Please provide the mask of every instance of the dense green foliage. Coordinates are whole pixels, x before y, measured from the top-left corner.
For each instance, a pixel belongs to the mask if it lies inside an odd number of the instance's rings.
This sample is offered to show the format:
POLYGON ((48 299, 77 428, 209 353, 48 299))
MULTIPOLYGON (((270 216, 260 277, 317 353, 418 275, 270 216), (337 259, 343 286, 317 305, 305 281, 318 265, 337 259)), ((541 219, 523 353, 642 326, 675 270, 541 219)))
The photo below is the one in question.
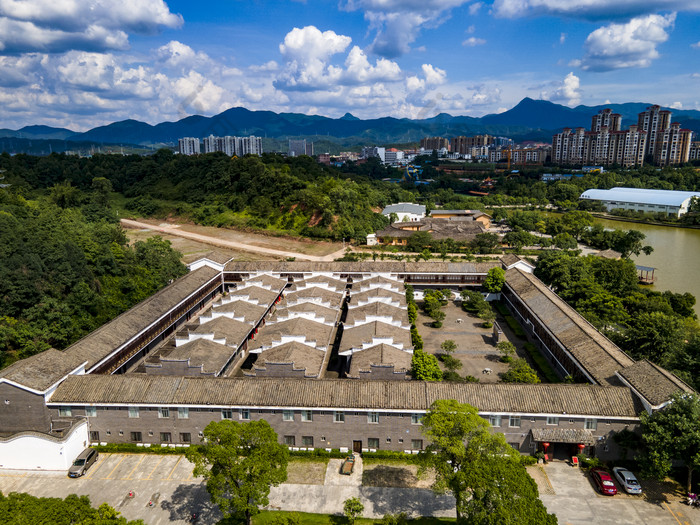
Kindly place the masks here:
POLYGON ((539 257, 535 274, 582 314, 585 318, 602 331, 624 350, 636 359, 648 359, 671 370, 695 387, 700 386, 700 328, 695 320, 696 316, 693 310, 696 298, 688 293, 659 292, 639 286, 634 263, 628 259, 605 259, 592 256, 580 257, 571 252, 545 251, 539 257))
POLYGON ((13 492, 5 496, 0 492, 0 523, 7 525, 41 524, 64 525, 80 524, 85 525, 144 525, 142 520, 129 521, 113 508, 104 502, 98 509, 92 507, 88 496, 79 496, 72 494, 63 499, 57 498, 40 498, 24 493, 17 493, 13 492))
POLYGON ((414 349, 411 362, 411 374, 413 378, 417 380, 434 381, 442 381, 442 375, 436 355, 429 354, 421 349, 414 349))
POLYGON ((661 410, 657 411, 650 415, 646 412, 642 412, 640 418, 642 430, 642 440, 644 448, 639 458, 646 474, 661 480, 670 473, 673 461, 683 461, 687 469, 687 491, 691 492, 692 475, 695 470, 700 469, 700 398, 695 394, 675 394, 669 404, 661 410))
POLYGON ((505 283, 505 272, 502 268, 498 267, 494 267, 488 271, 486 278, 484 282, 484 287, 488 292, 492 293, 496 293, 500 292, 502 288, 505 283))
POLYGON ((547 513, 546 509, 540 500, 536 484, 525 470, 519 453, 507 444, 502 434, 490 434, 487 423, 478 413, 475 407, 452 400, 438 400, 432 404, 430 410, 423 419, 423 432, 430 443, 419 455, 421 472, 432 467, 436 476, 432 489, 438 493, 450 492, 455 497, 457 523, 492 525, 507 523, 547 525, 557 523, 556 517, 547 513))
POLYGON ((518 358, 513 360, 510 364, 508 371, 503 374, 501 378, 503 382, 514 383, 523 383, 536 384, 541 382, 537 374, 529 365, 525 359, 518 358))
POLYGON ((0 289, 0 366, 44 350, 52 346, 61 349, 152 294, 187 271, 179 259, 181 255, 171 249, 169 242, 154 238, 129 246, 122 230, 105 201, 103 180, 95 179, 88 194, 67 186, 56 187, 49 199, 28 200, 8 190, 0 189, 0 289))
POLYGON ((195 466, 192 475, 204 477, 206 488, 213 501, 219 508, 225 518, 243 519, 249 525, 253 515, 259 513, 260 508, 268 505, 270 488, 287 480, 288 448, 278 443, 278 436, 269 424, 264 420, 241 423, 229 420, 210 422, 204 430, 203 444, 191 447, 185 455, 195 466))

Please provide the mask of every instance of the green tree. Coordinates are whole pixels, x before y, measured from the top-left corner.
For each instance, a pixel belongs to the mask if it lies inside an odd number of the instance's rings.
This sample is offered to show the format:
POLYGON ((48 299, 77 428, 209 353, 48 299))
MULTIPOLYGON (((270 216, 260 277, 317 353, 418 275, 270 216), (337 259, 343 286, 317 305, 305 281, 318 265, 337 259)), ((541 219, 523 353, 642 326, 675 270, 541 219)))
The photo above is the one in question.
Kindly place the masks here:
POLYGON ((354 524, 357 518, 361 515, 364 510, 364 506, 361 502, 358 497, 353 497, 344 501, 344 508, 343 506, 344 513, 348 520, 350 524, 354 524))
POLYGON ((437 358, 433 355, 426 352, 420 349, 414 349, 411 362, 411 373, 413 378, 417 380, 432 381, 438 381, 442 380, 442 375, 437 358))
POLYGON ((502 268, 498 267, 494 267, 489 270, 486 277, 483 285, 486 290, 491 293, 496 293, 500 292, 502 288, 505 283, 505 272, 502 268))
POLYGON ((685 333, 682 321, 678 318, 669 316, 660 312, 642 312, 632 318, 624 335, 623 343, 624 349, 630 352, 632 356, 638 359, 647 359, 662 364, 682 348, 685 333))
POLYGON ((406 249, 411 252, 419 253, 430 246, 432 239, 428 232, 423 232, 419 231, 412 234, 407 240, 406 249))
POLYGON ((454 340, 446 340, 441 343, 441 349, 445 354, 450 355, 457 349, 457 346, 454 340))
POLYGON ((536 372, 530 367, 525 359, 520 358, 512 361, 508 371, 502 375, 502 379, 504 382, 515 383, 525 383, 536 384, 541 382, 536 372))
POLYGON ((259 512, 260 506, 266 506, 269 502, 268 497, 271 486, 277 486, 287 479, 288 448, 279 444, 277 435, 269 424, 264 420, 241 423, 228 420, 210 423, 204 430, 203 444, 192 447, 187 451, 187 458, 195 465, 193 476, 204 476, 207 489, 214 503, 218 505, 225 518, 234 518, 243 519, 250 525, 253 516, 259 512))
POLYGON ((490 253, 499 245, 499 238, 497 234, 491 233, 478 233, 475 237, 470 243, 471 246, 476 252, 485 254, 490 253))
POLYGON ((505 234, 502 239, 503 243, 511 247, 515 248, 516 253, 519 253, 522 248, 526 246, 534 245, 537 239, 535 236, 528 232, 524 231, 512 231, 505 234))
POLYGON ((497 349, 501 352, 503 361, 508 362, 512 360, 512 356, 515 355, 516 349, 515 345, 508 341, 502 341, 497 344, 497 349))
POLYGON ((570 234, 565 232, 559 234, 554 237, 553 241, 555 246, 560 249, 565 250, 574 250, 578 248, 577 240, 570 234))
POLYGON ((687 491, 691 492, 692 478, 693 472, 700 467, 700 400, 696 394, 678 393, 673 395, 670 403, 662 409, 654 412, 650 415, 644 410, 640 416, 642 440, 645 447, 639 457, 644 473, 657 479, 662 479, 670 473, 673 461, 683 461, 687 469, 687 491))

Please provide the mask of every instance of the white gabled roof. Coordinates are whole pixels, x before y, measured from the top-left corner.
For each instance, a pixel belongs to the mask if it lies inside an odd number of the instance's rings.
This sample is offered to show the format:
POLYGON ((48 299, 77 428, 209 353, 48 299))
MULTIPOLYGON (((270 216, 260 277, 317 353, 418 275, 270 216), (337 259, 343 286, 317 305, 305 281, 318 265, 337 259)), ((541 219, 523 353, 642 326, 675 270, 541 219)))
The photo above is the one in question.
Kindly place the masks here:
POLYGON ((700 192, 678 191, 651 189, 615 187, 609 190, 590 189, 583 192, 580 198, 597 200, 630 202, 642 204, 651 204, 673 206, 679 207, 688 199, 694 196, 700 197, 700 192))
POLYGON ((383 215, 388 215, 392 213, 408 213, 420 215, 425 215, 426 211, 426 206, 410 203, 399 203, 397 204, 393 204, 386 206, 382 212, 383 215))

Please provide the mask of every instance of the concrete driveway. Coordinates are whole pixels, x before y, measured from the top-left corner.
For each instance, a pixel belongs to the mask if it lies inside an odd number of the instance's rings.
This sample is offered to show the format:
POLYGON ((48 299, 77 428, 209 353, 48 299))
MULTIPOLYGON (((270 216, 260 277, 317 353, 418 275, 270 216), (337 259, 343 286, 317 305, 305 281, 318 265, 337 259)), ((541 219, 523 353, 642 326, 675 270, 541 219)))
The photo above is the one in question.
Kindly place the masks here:
POLYGON ((549 511, 558 515, 560 525, 587 525, 595 523, 601 525, 700 525, 700 512, 696 509, 690 509, 675 498, 668 498, 667 500, 649 501, 641 496, 633 496, 625 494, 618 485, 618 494, 614 496, 603 496, 598 493, 589 478, 582 470, 570 466, 566 463, 554 461, 544 466, 544 481, 536 477, 543 502, 549 511))

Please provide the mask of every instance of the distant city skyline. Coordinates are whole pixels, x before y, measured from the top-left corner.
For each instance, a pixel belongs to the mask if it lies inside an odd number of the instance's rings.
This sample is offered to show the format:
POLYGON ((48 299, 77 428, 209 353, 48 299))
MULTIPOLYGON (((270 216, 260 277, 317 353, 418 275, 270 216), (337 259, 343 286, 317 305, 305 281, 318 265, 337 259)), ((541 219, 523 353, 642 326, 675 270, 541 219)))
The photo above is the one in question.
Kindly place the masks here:
POLYGON ((82 130, 130 118, 153 124, 197 114, 209 116, 235 106, 279 112, 294 112, 339 117, 348 112, 363 119, 384 116, 428 118, 440 112, 476 116, 504 111, 526 96, 568 105, 643 102, 681 109, 700 109, 700 0, 628 0, 618 3, 595 0, 565 3, 555 0, 496 0, 492 2, 453 0, 381 0, 211 1, 204 6, 182 1, 145 0, 115 3, 104 0, 69 0, 57 3, 46 0, 0 1, 0 127, 15 129, 32 123, 82 130))

